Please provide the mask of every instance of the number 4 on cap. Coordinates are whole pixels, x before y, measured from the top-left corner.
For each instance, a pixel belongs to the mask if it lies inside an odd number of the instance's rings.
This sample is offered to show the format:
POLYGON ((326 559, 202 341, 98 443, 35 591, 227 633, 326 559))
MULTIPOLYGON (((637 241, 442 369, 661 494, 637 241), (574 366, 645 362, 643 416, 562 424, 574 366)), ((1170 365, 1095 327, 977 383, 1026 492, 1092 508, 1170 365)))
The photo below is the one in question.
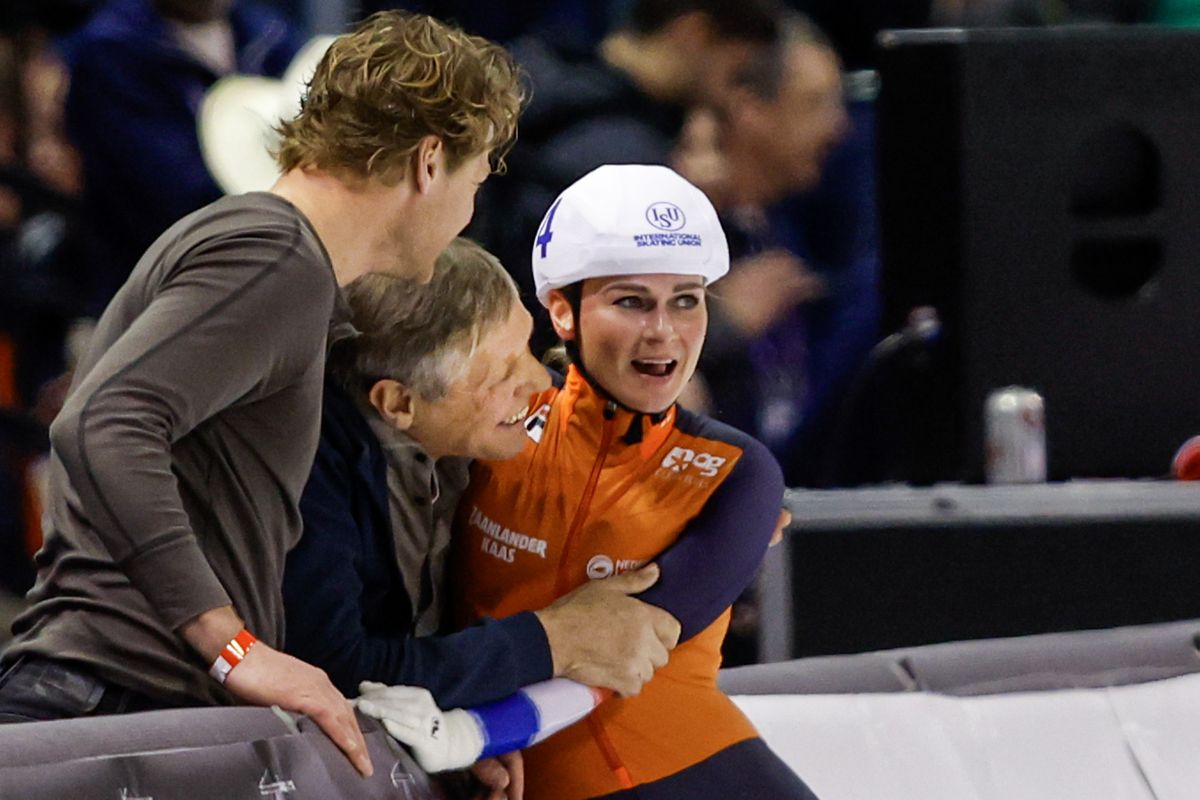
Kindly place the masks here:
POLYGON ((558 207, 563 200, 560 196, 550 208, 535 241, 535 245, 541 248, 540 258, 546 258, 547 254, 547 247, 553 237, 551 226, 558 207))

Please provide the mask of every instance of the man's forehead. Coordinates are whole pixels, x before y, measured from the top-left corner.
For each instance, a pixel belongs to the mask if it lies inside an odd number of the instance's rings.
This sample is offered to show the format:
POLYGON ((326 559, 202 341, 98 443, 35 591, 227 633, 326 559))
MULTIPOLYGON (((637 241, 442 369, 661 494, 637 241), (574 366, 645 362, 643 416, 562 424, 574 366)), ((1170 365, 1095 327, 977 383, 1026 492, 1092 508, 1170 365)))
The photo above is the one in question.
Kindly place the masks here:
POLYGON ((514 300, 511 309, 505 318, 487 323, 480 329, 474 350, 472 354, 469 373, 485 374, 494 368, 507 365, 512 360, 522 355, 527 348, 533 324, 532 317, 519 300, 514 300))

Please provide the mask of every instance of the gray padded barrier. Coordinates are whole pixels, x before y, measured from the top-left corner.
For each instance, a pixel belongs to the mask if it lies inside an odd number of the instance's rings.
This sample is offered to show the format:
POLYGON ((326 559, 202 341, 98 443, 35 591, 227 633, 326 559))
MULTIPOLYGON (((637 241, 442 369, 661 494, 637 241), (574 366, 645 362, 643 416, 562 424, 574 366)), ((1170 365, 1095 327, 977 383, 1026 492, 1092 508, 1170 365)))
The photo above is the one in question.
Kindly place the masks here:
POLYGON ((726 693, 741 695, 784 694, 848 694, 917 691, 966 696, 1021 691, 1043 691, 1073 688, 1097 688, 1146 682, 1200 671, 1200 654, 1197 650, 1200 620, 1160 624, 933 645, 843 656, 813 657, 787 662, 726 669, 720 673, 720 686, 726 693))
POLYGON ((0 798, 28 800, 216 800, 338 800, 345 799, 448 800, 451 796, 433 783, 374 720, 359 717, 376 773, 364 780, 331 741, 307 718, 292 719, 264 708, 198 708, 32 723, 0 725, 0 798))
POLYGON ((909 691, 916 688, 912 678, 903 672, 903 664, 888 652, 880 652, 841 656, 811 657, 792 661, 739 667, 722 670, 719 676, 719 686, 728 694, 744 695, 797 694, 885 693, 909 691))
POLYGON ((896 651, 920 690, 963 696, 1010 692, 1109 687, 1149 682, 1200 671, 1200 654, 1197 650, 1200 620, 1161 624, 1032 636, 927 646, 896 651))

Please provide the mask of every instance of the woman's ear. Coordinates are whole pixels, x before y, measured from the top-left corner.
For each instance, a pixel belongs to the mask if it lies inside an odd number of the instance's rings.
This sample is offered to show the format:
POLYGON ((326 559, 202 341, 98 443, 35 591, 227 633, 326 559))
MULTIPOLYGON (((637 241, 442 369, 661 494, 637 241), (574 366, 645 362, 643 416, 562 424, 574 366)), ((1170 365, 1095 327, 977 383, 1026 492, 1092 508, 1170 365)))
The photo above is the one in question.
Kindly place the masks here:
POLYGON ((548 299, 548 311, 557 336, 564 341, 575 340, 577 332, 574 318, 575 314, 571 304, 564 294, 558 288, 550 291, 548 299))
POLYGON ((389 379, 380 379, 368 391, 368 400, 383 420, 397 430, 405 431, 410 428, 414 420, 416 399, 413 393, 406 387, 397 381, 389 379))

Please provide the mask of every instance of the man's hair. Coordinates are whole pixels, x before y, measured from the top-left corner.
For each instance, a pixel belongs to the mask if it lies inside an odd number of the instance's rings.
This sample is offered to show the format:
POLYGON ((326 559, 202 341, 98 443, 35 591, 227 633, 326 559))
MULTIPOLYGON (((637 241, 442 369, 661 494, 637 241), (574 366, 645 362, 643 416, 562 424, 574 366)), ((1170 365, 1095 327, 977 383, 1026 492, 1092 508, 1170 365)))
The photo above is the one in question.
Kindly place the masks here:
POLYGON ((401 180, 420 141, 427 135, 439 136, 446 149, 448 167, 453 170, 466 158, 491 149, 494 170, 503 171, 503 155, 515 140, 517 119, 524 98, 519 69, 505 48, 430 17, 401 11, 382 11, 371 16, 350 33, 336 39, 317 66, 296 119, 280 123, 276 160, 283 171, 311 166, 358 178, 375 177, 389 184, 401 180))
POLYGON ((798 12, 789 12, 779 20, 779 36, 772 46, 760 49, 751 55, 733 77, 733 85, 745 89, 761 99, 770 100, 777 98, 787 76, 789 60, 794 49, 801 46, 814 46, 836 53, 833 43, 820 28, 805 15, 798 12))
POLYGON ((760 43, 772 43, 777 35, 777 19, 780 12, 775 0, 635 0, 629 12, 625 28, 636 34, 647 35, 660 31, 673 20, 687 13, 700 12, 708 15, 722 39, 760 43))
POLYGON ((388 378, 396 380, 426 400, 438 400, 461 375, 480 338, 490 327, 503 323, 519 300, 516 284, 496 258, 473 241, 461 237, 453 241, 436 261, 433 276, 428 284, 377 273, 364 274, 342 290, 351 310, 351 320, 360 335, 338 342, 329 355, 328 367, 334 379, 352 394, 361 394, 378 380, 388 378))

